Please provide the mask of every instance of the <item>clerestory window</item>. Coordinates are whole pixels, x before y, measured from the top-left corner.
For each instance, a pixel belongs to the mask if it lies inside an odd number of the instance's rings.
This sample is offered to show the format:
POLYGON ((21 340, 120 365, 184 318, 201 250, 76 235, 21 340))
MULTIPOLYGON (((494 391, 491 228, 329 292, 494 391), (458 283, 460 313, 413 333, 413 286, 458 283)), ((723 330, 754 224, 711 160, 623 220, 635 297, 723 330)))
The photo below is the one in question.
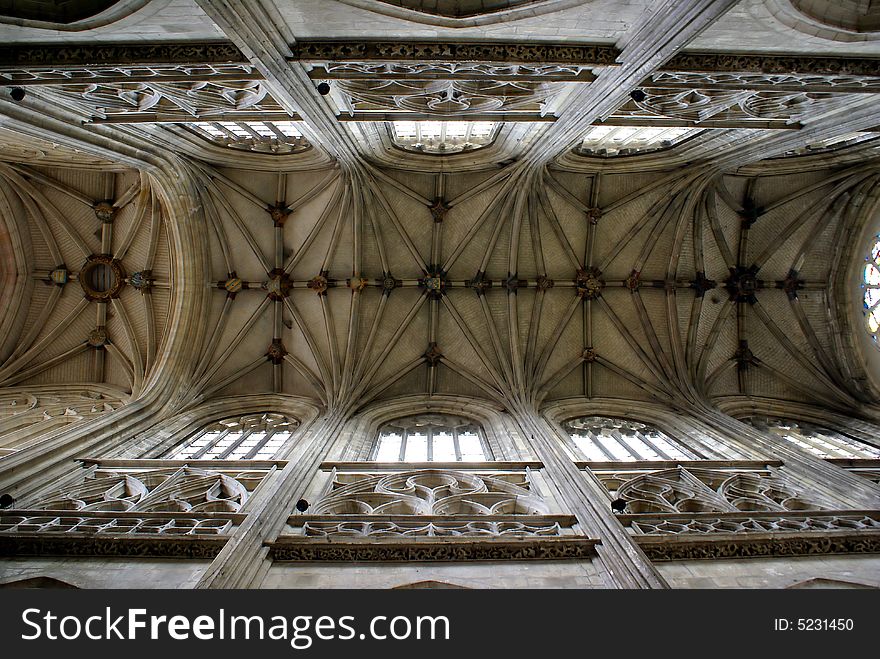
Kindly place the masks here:
POLYGON ((385 424, 380 428, 372 459, 381 462, 477 462, 494 460, 478 424, 466 418, 442 414, 426 414, 396 420, 385 424))
POLYGON ((598 462, 673 461, 745 459, 749 457, 708 436, 702 436, 698 439, 690 436, 686 444, 647 424, 626 419, 594 416, 586 416, 569 420, 562 425, 585 460, 598 462))
POLYGON ((477 149, 491 144, 495 139, 500 124, 492 122, 443 121, 395 121, 388 124, 392 139, 396 145, 411 151, 436 154, 452 154, 477 149))
POLYGON ((807 452, 824 459, 880 459, 880 448, 870 445, 829 429, 815 426, 811 424, 790 419, 772 419, 755 417, 748 420, 751 424, 760 429, 778 436, 807 452))
POLYGON ((296 420, 281 414, 266 412, 225 419, 211 423, 189 437, 185 441, 162 456, 164 459, 181 460, 270 460, 292 436, 299 424, 296 420))

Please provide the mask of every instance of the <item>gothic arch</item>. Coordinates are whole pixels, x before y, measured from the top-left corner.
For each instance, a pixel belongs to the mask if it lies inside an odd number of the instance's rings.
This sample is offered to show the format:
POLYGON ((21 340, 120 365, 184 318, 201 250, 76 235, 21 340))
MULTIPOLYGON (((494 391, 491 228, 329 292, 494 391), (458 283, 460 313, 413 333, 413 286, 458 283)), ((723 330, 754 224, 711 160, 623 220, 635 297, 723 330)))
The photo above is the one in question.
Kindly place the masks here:
POLYGON ((484 2, 461 1, 457 2, 434 2, 428 3, 417 0, 340 0, 344 3, 376 13, 405 20, 438 27, 464 28, 502 23, 543 15, 584 4, 583 0, 500 0, 484 2))
MULTIPOLYGON (((32 0, 13 2, 5 1, 0 4, 0 22, 24 27, 65 31, 85 31, 112 24, 135 13, 146 6, 151 0, 72 0, 50 3, 32 0)), ((162 6, 168 4, 168 0, 162 0, 162 6)), ((159 2, 153 2, 158 10, 159 2)))
POLYGON ((319 411, 310 400, 298 397, 275 395, 253 395, 221 398, 196 406, 189 410, 157 422, 147 430, 135 436, 132 441, 99 457, 106 458, 156 458, 162 455, 208 424, 226 418, 267 411, 282 414, 299 421, 299 425, 285 447, 276 455, 276 459, 284 459, 286 455, 297 443, 312 422, 318 417, 319 411))
POLYGON ((631 401, 611 399, 592 399, 588 401, 580 399, 568 399, 555 402, 542 410, 545 417, 555 430, 560 438, 568 439, 568 434, 561 425, 568 419, 583 416, 604 416, 629 420, 644 423, 655 427, 681 443, 688 445, 692 443, 699 446, 705 439, 722 444, 745 459, 760 458, 761 456, 729 438, 692 415, 687 415, 661 404, 646 402, 635 404, 631 401))
POLYGON ((373 404, 358 412, 346 425, 335 448, 348 460, 359 460, 368 459, 379 429, 383 424, 396 419, 429 412, 443 413, 469 418, 481 425, 487 441, 496 460, 524 459, 522 455, 526 449, 511 419, 500 406, 481 400, 458 396, 411 396, 373 404))
POLYGON ((0 589, 79 589, 79 586, 74 585, 65 581, 51 577, 42 576, 33 577, 15 580, 0 583, 0 589))

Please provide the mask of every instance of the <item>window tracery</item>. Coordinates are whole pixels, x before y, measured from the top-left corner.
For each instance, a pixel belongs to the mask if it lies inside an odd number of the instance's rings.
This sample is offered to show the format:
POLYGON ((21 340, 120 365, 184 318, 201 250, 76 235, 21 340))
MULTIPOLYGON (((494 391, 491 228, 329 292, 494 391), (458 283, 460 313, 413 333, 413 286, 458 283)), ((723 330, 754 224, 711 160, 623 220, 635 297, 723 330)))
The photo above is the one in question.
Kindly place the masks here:
POLYGON ((854 439, 832 430, 789 419, 775 419, 755 417, 748 420, 751 424, 760 429, 778 436, 806 451, 824 459, 842 458, 847 459, 880 459, 880 448, 854 439))
POLYGON ((562 424, 578 450, 587 461, 680 461, 747 458, 744 454, 707 436, 702 436, 699 440, 689 437, 689 445, 685 445, 654 427, 639 422, 609 417, 590 416, 572 419, 562 424))
POLYGON ((668 127, 602 126, 593 126, 585 135, 578 149, 579 153, 583 155, 614 156, 639 154, 669 148, 702 131, 701 128, 668 127))
POLYGON ((478 462, 494 459, 478 424, 466 418, 440 414, 424 414, 400 419, 387 423, 380 428, 376 445, 373 452, 373 459, 380 462, 478 462))
POLYGON ((874 242, 866 259, 866 263, 863 274, 863 302, 867 328, 875 344, 878 344, 878 330, 880 330, 880 235, 875 236, 874 242))
POLYGON ((487 146, 493 142, 500 126, 495 122, 429 121, 395 121, 388 124, 392 139, 397 146, 412 151, 437 154, 451 154, 478 149, 487 146))
POLYGON ((281 414, 266 412, 225 419, 206 425, 181 444, 167 452, 162 458, 177 460, 252 460, 271 459, 292 436, 299 424, 296 420, 281 414))
POLYGON ((83 391, 66 394, 57 394, 38 391, 15 390, 0 394, 0 458, 27 447, 39 441, 41 437, 54 429, 85 420, 93 419, 107 412, 115 410, 123 404, 120 399, 103 393, 83 391))
POLYGON ((202 121, 183 124, 192 132, 221 146, 241 150, 277 154, 289 154, 304 151, 310 147, 294 121, 272 121, 266 120, 224 121, 202 121))

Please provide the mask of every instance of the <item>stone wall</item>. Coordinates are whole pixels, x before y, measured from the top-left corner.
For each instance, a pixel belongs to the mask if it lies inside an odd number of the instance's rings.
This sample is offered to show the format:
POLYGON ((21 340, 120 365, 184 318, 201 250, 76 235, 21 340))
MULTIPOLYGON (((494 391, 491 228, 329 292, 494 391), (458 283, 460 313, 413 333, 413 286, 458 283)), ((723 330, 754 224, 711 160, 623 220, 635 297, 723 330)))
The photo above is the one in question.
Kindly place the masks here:
POLYGON ((56 579, 79 588, 99 589, 104 588, 193 588, 211 561, 201 561, 147 558, 134 560, 107 558, 49 557, 35 558, 0 559, 0 588, 12 582, 40 577, 56 579))
POLYGON ((864 586, 880 588, 880 557, 874 556, 842 556, 740 559, 703 561, 678 561, 657 563, 658 570, 673 588, 777 588, 826 586, 842 588, 864 586))

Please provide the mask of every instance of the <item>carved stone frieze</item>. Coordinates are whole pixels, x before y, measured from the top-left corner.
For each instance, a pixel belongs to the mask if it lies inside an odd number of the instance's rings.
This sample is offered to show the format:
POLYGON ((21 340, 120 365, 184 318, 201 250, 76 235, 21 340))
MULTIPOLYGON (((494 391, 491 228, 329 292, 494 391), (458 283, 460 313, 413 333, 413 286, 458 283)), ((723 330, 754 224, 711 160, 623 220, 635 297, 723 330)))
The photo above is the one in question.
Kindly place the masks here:
POLYGON ((880 59, 874 58, 771 55, 755 55, 736 53, 698 53, 684 52, 676 55, 659 68, 664 71, 782 74, 848 75, 857 76, 880 76, 880 59))
POLYGON ((445 538, 415 539, 400 542, 372 541, 327 542, 282 536, 276 542, 268 543, 271 558, 276 561, 323 561, 346 562, 360 561, 431 562, 437 561, 554 560, 567 560, 588 559, 595 555, 596 539, 577 537, 501 540, 497 539, 487 540, 468 539, 464 541, 445 538))
POLYGON ((291 46, 293 60, 308 61, 333 62, 377 60, 390 61, 481 62, 500 62, 522 64, 585 64, 615 66, 619 52, 615 47, 601 44, 579 45, 543 43, 484 43, 355 41, 306 41, 302 40, 291 46))
POLYGON ((213 536, 194 536, 182 537, 146 536, 142 537, 101 535, 85 537, 61 534, 28 534, 14 535, 0 534, 0 556, 95 556, 118 557, 158 557, 212 560, 219 554, 226 542, 226 538, 213 536))
POLYGON ((671 538, 667 536, 639 536, 635 538, 639 546, 652 561, 792 556, 802 556, 836 554, 873 553, 880 552, 880 532, 844 532, 823 534, 760 534, 736 536, 684 536, 671 538))
POLYGON ((32 45, 28 44, 0 47, 0 66, 18 65, 31 67, 101 65, 121 65, 154 63, 173 64, 217 63, 246 63, 246 59, 233 43, 190 43, 155 43, 147 45, 129 44, 116 44, 32 45))

